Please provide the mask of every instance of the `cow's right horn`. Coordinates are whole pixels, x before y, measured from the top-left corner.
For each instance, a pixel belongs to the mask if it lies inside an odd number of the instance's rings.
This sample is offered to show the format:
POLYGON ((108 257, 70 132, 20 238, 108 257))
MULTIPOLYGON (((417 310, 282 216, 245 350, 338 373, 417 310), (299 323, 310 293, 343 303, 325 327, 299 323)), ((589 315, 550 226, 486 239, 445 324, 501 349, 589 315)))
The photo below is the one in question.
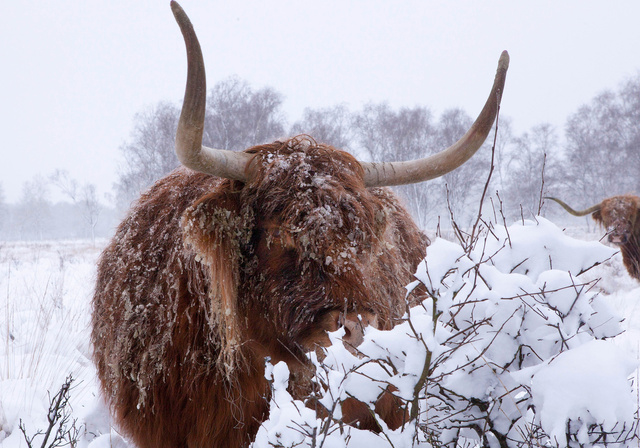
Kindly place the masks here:
POLYGON ((585 216, 589 214, 593 213, 601 209, 602 205, 601 203, 595 205, 584 210, 576 211, 564 202, 561 200, 554 197, 544 197, 544 199, 548 199, 556 202, 564 208, 568 212, 572 215, 579 217, 581 216, 585 216))
POLYGON ((171 0, 171 8, 184 37, 187 52, 188 70, 184 100, 176 136, 176 151, 178 158, 183 165, 194 170, 220 177, 237 180, 246 181, 247 177, 245 169, 251 157, 249 154, 225 150, 209 148, 202 145, 206 98, 206 83, 204 62, 200 46, 191 22, 184 11, 177 2, 171 0))
POLYGON ((365 172, 364 179, 365 185, 371 187, 391 186, 421 182, 439 177, 457 168, 466 162, 483 144, 492 127, 498 112, 501 100, 509 62, 509 55, 505 50, 501 55, 491 92, 481 112, 467 133, 451 146, 434 155, 417 160, 402 162, 387 162, 377 163, 361 162, 365 172))

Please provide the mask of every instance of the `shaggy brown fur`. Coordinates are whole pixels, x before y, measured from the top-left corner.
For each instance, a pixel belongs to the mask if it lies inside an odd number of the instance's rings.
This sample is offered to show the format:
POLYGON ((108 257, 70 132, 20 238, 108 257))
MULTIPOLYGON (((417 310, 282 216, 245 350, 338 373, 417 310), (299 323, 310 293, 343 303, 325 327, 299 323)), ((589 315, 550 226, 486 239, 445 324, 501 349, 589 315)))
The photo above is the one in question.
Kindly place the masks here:
MULTIPOLYGON (((302 137, 246 150, 255 156, 249 167, 253 180, 248 183, 220 179, 181 168, 159 181, 139 199, 100 258, 94 299, 92 340, 99 379, 119 426, 140 448, 177 447, 243 447, 249 444, 268 415, 269 386, 264 377, 264 359, 287 362, 291 371, 290 390, 295 399, 305 399, 314 387, 309 380, 310 365, 305 353, 329 342, 326 332, 344 324, 348 331, 356 328, 345 323, 359 315, 381 329, 389 329, 400 319, 407 306, 404 288, 424 255, 428 241, 388 189, 363 187, 361 166, 351 155, 302 137)), ((383 393, 375 409, 391 428, 399 428, 406 414, 398 408, 399 401, 388 391, 383 393)), ((370 430, 380 430, 367 406, 355 401, 344 402, 344 420, 370 430)))
POLYGON ((640 280, 640 197, 632 195, 623 195, 609 198, 602 201, 600 209, 592 214, 592 218, 606 229, 609 242, 618 245, 620 248, 624 264, 629 274, 635 279, 640 280))

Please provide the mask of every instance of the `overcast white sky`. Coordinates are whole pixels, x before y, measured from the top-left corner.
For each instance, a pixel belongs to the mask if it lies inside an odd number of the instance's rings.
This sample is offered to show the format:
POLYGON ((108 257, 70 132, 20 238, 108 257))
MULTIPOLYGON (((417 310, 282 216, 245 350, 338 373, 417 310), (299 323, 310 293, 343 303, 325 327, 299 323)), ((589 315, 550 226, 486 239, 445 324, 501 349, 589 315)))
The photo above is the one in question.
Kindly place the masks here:
MULTIPOLYGON (((604 89, 617 89, 621 82, 640 72, 640 0, 568 0, 398 1, 364 0, 255 0, 209 1, 182 0, 181 4, 191 18, 203 47, 209 86, 236 73, 257 88, 269 85, 285 95, 284 108, 290 123, 299 118, 304 107, 318 108, 344 103, 354 110, 368 102, 388 101, 393 107, 427 105, 437 115, 447 108, 460 107, 472 116, 478 113, 490 89, 501 50, 509 50, 511 60, 501 113, 511 118, 518 134, 546 121, 562 129, 566 118, 604 89)), ((167 0, 55 0, 5 0, 0 15, 0 143, 5 162, 0 165, 0 180, 7 202, 19 201, 23 184, 37 174, 47 176, 57 168, 66 169, 76 180, 98 184, 101 194, 111 191, 122 156, 118 148, 130 133, 134 114, 162 100, 181 101, 187 71, 184 45, 167 0)))

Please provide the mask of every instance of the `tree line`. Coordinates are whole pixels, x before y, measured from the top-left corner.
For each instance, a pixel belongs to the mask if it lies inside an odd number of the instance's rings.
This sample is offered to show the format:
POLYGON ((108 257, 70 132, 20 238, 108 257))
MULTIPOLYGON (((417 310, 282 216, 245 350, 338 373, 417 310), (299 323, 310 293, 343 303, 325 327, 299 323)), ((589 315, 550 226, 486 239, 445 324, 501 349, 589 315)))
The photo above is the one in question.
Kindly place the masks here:
MULTIPOLYGON (((468 225, 477 214, 480 200, 484 198, 509 221, 542 214, 565 220, 567 215, 554 205, 545 204, 542 198, 547 195, 560 197, 577 209, 590 206, 609 196, 640 191, 640 73, 621 84, 617 89, 604 91, 569 116, 562 131, 548 123, 542 123, 519 135, 515 135, 509 116, 499 116, 495 141, 492 134, 475 156, 460 168, 438 179, 423 183, 395 188, 421 228, 448 227, 452 218, 459 224, 468 225)), ((355 111, 342 104, 320 109, 306 109, 301 118, 289 126, 282 108, 285 96, 271 87, 256 89, 237 76, 216 83, 208 92, 203 144, 212 147, 240 150, 290 135, 308 134, 316 140, 347 151, 360 159, 370 161, 399 161, 425 157, 454 143, 471 125, 473 118, 461 109, 446 110, 437 118, 427 106, 393 108, 387 103, 370 103, 355 111)), ((114 211, 100 204, 91 185, 79 186, 62 171, 58 171, 47 179, 37 178, 24 186, 21 202, 11 208, 5 204, 0 186, 0 238, 42 239, 54 236, 44 223, 43 210, 51 212, 51 204, 46 201, 50 185, 60 189, 71 201, 75 214, 76 230, 74 236, 107 236, 117 220, 137 197, 156 180, 180 165, 173 150, 180 105, 162 101, 134 116, 132 132, 120 147, 123 160, 114 189, 114 211)))
POLYGON ((3 191, 0 184, 0 240, 33 240, 56 239, 74 239, 81 238, 94 240, 98 237, 104 237, 111 234, 117 215, 116 211, 99 200, 95 184, 79 185, 66 171, 57 169, 49 176, 36 175, 31 180, 24 183, 20 200, 14 204, 5 203, 3 191), (52 190, 58 190, 65 200, 54 203, 51 199, 52 190))

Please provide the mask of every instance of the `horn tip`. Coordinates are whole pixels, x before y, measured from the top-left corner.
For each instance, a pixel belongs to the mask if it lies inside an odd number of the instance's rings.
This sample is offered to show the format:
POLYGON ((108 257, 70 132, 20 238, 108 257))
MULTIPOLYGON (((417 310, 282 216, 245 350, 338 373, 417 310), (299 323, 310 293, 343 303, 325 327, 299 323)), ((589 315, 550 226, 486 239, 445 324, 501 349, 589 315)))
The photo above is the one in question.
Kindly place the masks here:
POLYGON ((504 50, 501 54, 499 61, 499 70, 507 70, 509 66, 510 58, 509 54, 507 50, 504 50))
POLYGON ((175 0, 171 0, 170 2, 170 6, 175 17, 176 15, 176 17, 180 14, 184 14, 184 12, 182 8, 175 0))

